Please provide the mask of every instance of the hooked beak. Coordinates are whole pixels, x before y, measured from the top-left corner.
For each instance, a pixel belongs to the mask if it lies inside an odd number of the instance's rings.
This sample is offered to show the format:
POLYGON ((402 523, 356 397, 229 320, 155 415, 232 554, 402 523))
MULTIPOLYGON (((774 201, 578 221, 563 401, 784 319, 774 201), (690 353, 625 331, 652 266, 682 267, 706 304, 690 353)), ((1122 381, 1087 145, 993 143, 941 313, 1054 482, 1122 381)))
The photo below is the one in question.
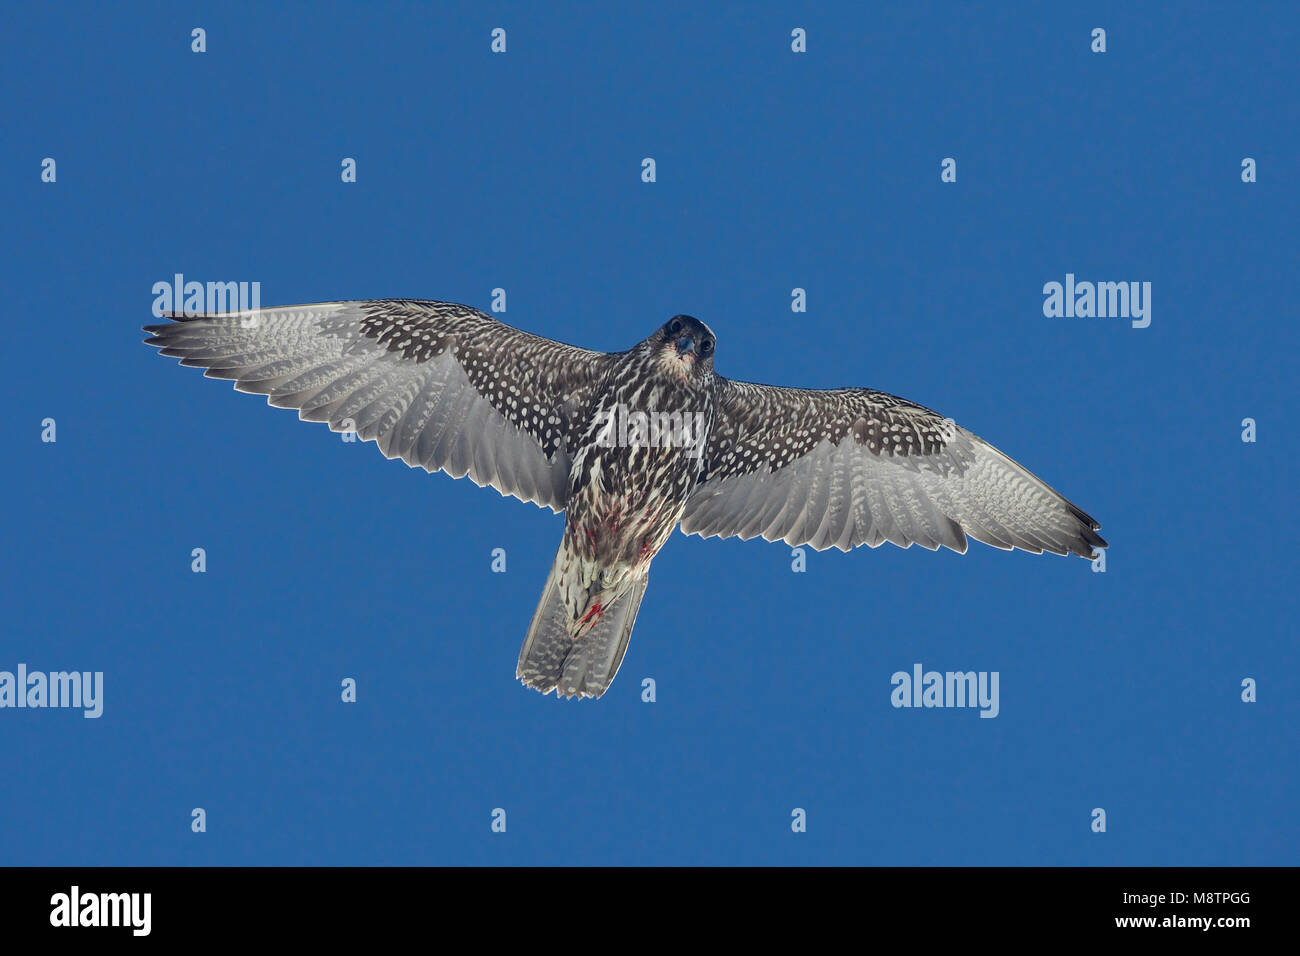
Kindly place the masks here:
POLYGON ((696 355, 696 345, 694 337, 688 334, 684 334, 674 343, 679 356, 683 356, 687 354, 696 355))

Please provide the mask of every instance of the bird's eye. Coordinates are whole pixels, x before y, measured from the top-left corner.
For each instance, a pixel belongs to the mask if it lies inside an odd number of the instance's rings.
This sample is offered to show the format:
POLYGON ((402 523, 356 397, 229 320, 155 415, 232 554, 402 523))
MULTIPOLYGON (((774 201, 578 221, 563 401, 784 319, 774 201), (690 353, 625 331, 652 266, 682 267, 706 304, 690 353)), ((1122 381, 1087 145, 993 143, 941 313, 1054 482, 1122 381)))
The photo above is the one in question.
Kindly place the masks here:
POLYGON ((670 336, 677 336, 682 330, 683 325, 681 321, 677 319, 673 319, 669 325, 668 330, 670 336))
POLYGON ((703 356, 707 356, 712 352, 714 345, 713 341, 710 339, 705 339, 701 344, 700 350, 703 356))

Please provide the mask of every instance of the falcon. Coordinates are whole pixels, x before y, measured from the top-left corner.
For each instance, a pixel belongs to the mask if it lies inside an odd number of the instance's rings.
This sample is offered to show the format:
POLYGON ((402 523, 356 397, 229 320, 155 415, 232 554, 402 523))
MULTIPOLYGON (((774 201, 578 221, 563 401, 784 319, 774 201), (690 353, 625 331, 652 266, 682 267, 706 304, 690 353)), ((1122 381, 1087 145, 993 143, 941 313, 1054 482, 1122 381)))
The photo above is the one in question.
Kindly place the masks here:
POLYGON ((168 323, 145 326, 148 344, 213 378, 234 380, 236 390, 265 395, 269 403, 375 443, 386 457, 451 475, 566 515, 563 537, 519 655, 516 676, 530 688, 568 698, 600 697, 609 688, 625 654, 654 558, 675 528, 704 537, 762 538, 820 550, 882 543, 966 552, 969 537, 1000 549, 1092 557, 1105 546, 1096 521, 1000 451, 933 410, 867 387, 812 390, 731 381, 714 372, 716 337, 708 325, 679 314, 626 351, 602 354, 514 329, 471 307, 447 302, 393 299, 331 302, 202 315, 167 313, 168 323))

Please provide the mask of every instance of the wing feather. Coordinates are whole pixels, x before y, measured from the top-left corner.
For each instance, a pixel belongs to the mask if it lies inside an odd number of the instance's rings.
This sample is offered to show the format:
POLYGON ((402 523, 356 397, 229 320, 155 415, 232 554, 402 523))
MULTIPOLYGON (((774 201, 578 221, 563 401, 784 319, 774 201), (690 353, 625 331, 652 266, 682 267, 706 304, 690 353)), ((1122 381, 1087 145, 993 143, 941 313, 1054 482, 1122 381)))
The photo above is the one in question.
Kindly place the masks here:
POLYGON ((1106 547, 1097 522, 996 448, 932 411, 886 393, 865 389, 804 390, 721 380, 716 425, 706 454, 707 472, 687 503, 681 526, 685 533, 746 539, 761 534, 766 540, 846 550, 861 544, 875 547, 887 540, 903 548, 913 545, 965 552, 969 536, 998 548, 1094 556, 1094 549, 1106 547))
POLYGON ((145 341, 186 366, 204 368, 207 377, 233 380, 236 390, 264 395, 272 406, 297 409, 303 420, 327 422, 334 431, 354 430, 362 441, 374 441, 385 456, 404 460, 408 465, 470 478, 477 483, 557 511, 563 510, 568 472, 583 413, 608 372, 608 357, 514 329, 483 313, 463 305, 417 300, 362 300, 293 306, 198 316, 170 316, 176 321, 144 327, 152 336, 145 341))

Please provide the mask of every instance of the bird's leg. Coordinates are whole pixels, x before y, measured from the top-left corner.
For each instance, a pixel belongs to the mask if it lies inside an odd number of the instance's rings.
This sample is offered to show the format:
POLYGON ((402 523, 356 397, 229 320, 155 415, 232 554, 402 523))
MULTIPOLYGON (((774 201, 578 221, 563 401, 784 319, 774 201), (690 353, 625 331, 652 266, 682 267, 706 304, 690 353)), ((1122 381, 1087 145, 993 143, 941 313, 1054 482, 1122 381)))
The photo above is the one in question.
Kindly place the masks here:
POLYGON ((603 615, 604 605, 600 599, 593 602, 584 615, 575 622, 570 628, 570 636, 572 641, 576 642, 582 639, 594 629, 603 615))

